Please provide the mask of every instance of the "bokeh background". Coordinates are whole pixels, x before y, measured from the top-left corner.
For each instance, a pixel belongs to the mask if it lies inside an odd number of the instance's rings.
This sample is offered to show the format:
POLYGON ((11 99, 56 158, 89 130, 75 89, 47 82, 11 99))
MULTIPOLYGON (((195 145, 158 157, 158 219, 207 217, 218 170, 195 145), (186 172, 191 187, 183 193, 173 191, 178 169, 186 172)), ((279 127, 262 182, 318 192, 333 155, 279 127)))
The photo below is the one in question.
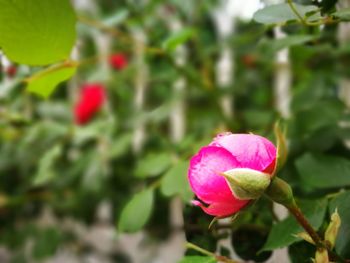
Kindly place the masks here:
MULTIPOLYGON (((78 39, 71 57, 82 62, 76 75, 69 81, 60 85, 51 97, 45 100, 25 91, 21 81, 33 72, 32 68, 13 64, 1 54, 0 89, 0 262, 75 262, 176 263, 186 254, 199 254, 185 248, 186 240, 213 252, 255 262, 307 262, 313 255, 313 248, 287 232, 298 227, 287 217, 287 212, 263 198, 234 220, 222 220, 208 230, 212 218, 189 203, 193 197, 186 179, 188 159, 219 132, 252 132, 274 140, 273 131, 277 119, 287 127, 289 159, 281 174, 293 187, 300 203, 317 228, 324 226, 329 214, 337 205, 350 203, 350 193, 341 194, 350 184, 349 120, 350 93, 349 56, 350 26, 346 22, 316 27, 305 27, 293 24, 282 27, 261 25, 252 20, 254 12, 265 6, 280 1, 198 0, 143 0, 73 0, 78 17, 78 39), (106 90, 106 102, 84 126, 76 122, 75 109, 82 87, 87 84, 98 84, 106 90), (109 59, 117 53, 125 60, 120 67, 113 65, 109 59), (264 247, 264 252, 257 254, 264 247)), ((350 1, 318 1, 325 10, 347 5, 350 1)), ((337 249, 344 255, 350 255, 350 239, 342 235, 343 243, 337 249)), ((343 234, 349 231, 350 214, 344 212, 343 234)), ((317 1, 297 1, 308 5, 317 1)), ((343 211, 349 211, 350 207, 342 207, 343 211)))

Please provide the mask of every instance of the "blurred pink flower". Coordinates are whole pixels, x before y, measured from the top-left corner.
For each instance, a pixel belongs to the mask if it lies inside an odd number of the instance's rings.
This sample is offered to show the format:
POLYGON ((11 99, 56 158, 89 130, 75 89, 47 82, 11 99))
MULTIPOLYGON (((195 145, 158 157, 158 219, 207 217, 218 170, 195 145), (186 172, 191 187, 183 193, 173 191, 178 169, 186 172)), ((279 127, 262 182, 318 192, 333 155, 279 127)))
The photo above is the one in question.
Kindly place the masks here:
POLYGON ((117 70, 121 70, 125 68, 128 64, 128 60, 126 56, 122 53, 115 53, 117 54, 112 54, 109 58, 109 63, 113 68, 117 70))
POLYGON ((248 168, 269 174, 273 173, 276 161, 276 148, 270 141, 263 137, 251 134, 239 134, 225 133, 217 136, 209 145, 202 148, 196 155, 191 158, 188 174, 188 177, 192 190, 201 201, 193 201, 193 204, 199 206, 208 214, 220 217, 226 217, 232 215, 247 205, 251 201, 237 199, 233 194, 226 180, 220 173, 236 168, 248 168))
POLYGON ((103 85, 98 83, 91 84, 86 84, 82 87, 80 96, 79 100, 75 106, 74 110, 75 120, 76 124, 83 125, 89 122, 96 112, 98 112, 102 106, 105 100, 106 95, 105 93, 105 89, 103 85))

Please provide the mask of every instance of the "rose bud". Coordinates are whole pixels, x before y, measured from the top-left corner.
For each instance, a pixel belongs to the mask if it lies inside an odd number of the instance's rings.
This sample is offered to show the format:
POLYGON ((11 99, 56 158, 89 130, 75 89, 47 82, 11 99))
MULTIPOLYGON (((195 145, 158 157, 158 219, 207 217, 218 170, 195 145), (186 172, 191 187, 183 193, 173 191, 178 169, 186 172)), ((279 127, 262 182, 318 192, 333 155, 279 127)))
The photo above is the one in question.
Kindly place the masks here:
POLYGON ((273 174, 276 162, 276 148, 270 141, 263 137, 251 134, 236 134, 226 133, 218 136, 207 146, 201 148, 199 152, 191 158, 188 174, 188 178, 192 189, 200 201, 193 201, 193 204, 199 206, 208 214, 219 217, 227 217, 237 212, 248 204, 251 200, 259 197, 269 185, 273 174))
POLYGON ((104 85, 95 83, 97 84, 86 84, 82 87, 79 100, 76 104, 74 110, 75 120, 76 124, 83 125, 89 122, 96 112, 98 112, 102 106, 105 100, 106 95, 104 85))
POLYGON ((114 54, 109 57, 109 63, 113 68, 117 70, 121 70, 125 68, 127 66, 128 62, 127 58, 124 54, 120 53, 116 53, 118 54, 114 54))

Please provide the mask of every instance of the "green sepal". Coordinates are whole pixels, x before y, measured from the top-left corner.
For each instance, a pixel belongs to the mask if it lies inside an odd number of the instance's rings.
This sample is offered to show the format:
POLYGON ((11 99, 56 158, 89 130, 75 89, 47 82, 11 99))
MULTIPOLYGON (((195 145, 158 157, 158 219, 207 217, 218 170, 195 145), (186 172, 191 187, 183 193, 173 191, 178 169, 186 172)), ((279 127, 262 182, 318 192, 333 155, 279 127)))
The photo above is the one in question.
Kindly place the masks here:
POLYGON ((232 192, 235 197, 241 200, 245 200, 256 199, 262 195, 269 185, 271 181, 270 175, 265 173, 250 169, 246 168, 237 168, 235 169, 229 170, 221 174, 225 177, 225 178, 228 183, 230 188, 232 192))
POLYGON ((274 126, 274 132, 276 139, 277 143, 277 149, 276 164, 274 170, 272 174, 275 175, 284 165, 287 159, 288 153, 286 137, 286 129, 284 125, 281 129, 281 125, 278 121, 274 126))
POLYGON ((269 186, 265 191, 265 195, 275 202, 283 205, 287 207, 288 208, 295 206, 295 202, 292 189, 288 183, 287 183, 283 180, 277 177, 274 177, 269 186))

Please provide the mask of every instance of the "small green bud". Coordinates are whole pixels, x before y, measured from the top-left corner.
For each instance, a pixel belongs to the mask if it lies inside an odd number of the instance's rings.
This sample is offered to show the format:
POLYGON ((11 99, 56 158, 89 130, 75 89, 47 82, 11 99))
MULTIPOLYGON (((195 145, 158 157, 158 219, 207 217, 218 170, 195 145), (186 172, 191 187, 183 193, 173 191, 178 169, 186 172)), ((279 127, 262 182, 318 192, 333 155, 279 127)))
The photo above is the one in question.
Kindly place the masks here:
POLYGON ((245 200, 256 199, 260 197, 264 192, 269 185, 271 181, 270 175, 265 173, 250 169, 246 168, 235 168, 237 169, 228 170, 222 174, 225 178, 229 185, 232 192, 235 197, 241 200, 245 200))
POLYGON ((341 219, 336 209, 334 213, 331 216, 331 221, 328 226, 325 233, 325 240, 330 244, 330 248, 333 249, 335 244, 335 243, 338 233, 341 223, 341 219))
POLYGON ((316 252, 315 258, 314 262, 317 263, 329 263, 330 261, 329 262, 328 251, 326 249, 322 248, 321 249, 317 249, 316 252))

